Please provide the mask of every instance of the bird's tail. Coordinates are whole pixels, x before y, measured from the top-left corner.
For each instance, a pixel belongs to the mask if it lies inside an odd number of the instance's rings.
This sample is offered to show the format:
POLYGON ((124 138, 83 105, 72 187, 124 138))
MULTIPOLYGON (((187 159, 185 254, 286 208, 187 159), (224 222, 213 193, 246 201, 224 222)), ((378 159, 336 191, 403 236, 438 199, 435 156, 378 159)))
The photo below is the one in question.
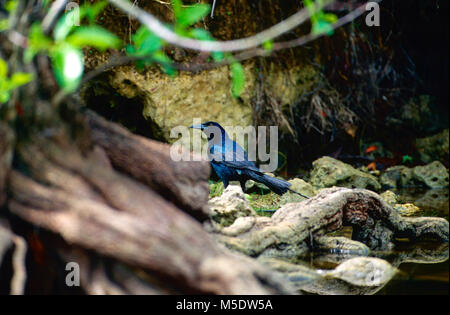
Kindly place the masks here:
POLYGON ((311 198, 307 196, 302 194, 302 193, 295 191, 289 188, 288 189, 289 191, 297 194, 301 196, 302 197, 307 198, 305 199, 309 199, 311 198))
POLYGON ((295 193, 305 198, 309 199, 310 198, 306 196, 289 188, 292 184, 286 181, 264 174, 254 174, 256 175, 251 177, 261 183, 265 185, 274 192, 278 194, 278 195, 282 195, 288 191, 295 193))

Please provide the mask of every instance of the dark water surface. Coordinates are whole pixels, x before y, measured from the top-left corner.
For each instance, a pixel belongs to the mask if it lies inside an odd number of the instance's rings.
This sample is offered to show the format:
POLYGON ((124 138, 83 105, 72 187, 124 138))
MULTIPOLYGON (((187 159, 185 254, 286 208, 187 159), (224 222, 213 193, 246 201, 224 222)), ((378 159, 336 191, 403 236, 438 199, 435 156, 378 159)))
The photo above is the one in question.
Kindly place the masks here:
MULTIPOLYGON (((427 242, 413 243, 405 240, 398 240, 393 251, 372 251, 371 256, 386 260, 400 271, 396 276, 383 287, 373 292, 368 289, 369 294, 388 295, 449 295, 449 245, 429 241, 427 242)), ((449 220, 449 188, 428 190, 415 188, 394 191, 399 197, 399 203, 413 203, 422 210, 416 216, 426 216, 441 217, 449 220)), ((334 269, 346 258, 339 255, 334 256, 327 254, 323 255, 313 253, 301 260, 311 268, 324 269, 334 269)), ((336 233, 336 236, 343 236, 351 238, 351 227, 345 227, 336 233)), ((366 294, 362 292, 354 291, 358 294, 366 294)), ((339 294, 340 292, 333 292, 339 294)))
MULTIPOLYGON (((448 244, 441 247, 434 244, 411 244, 407 250, 413 251, 417 249, 436 253, 446 261, 424 263, 410 262, 401 263, 397 268, 402 272, 388 283, 378 294, 393 295, 413 294, 432 295, 449 294, 449 275, 448 244)), ((442 217, 449 221, 449 189, 447 188, 429 190, 414 188, 408 188, 395 191, 398 196, 401 203, 413 203, 421 209, 419 216, 429 216, 442 217)), ((397 255, 394 251, 393 256, 397 255)), ((439 257, 435 259, 439 261, 439 257)), ((397 247, 396 251, 400 250, 397 247)))

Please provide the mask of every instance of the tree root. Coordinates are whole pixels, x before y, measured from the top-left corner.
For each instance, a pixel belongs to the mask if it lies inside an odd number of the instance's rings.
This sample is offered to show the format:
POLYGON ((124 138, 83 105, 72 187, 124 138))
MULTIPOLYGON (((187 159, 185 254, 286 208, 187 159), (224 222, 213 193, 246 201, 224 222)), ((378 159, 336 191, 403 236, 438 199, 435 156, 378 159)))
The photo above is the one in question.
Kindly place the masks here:
MULTIPOLYGON (((304 254, 316 245, 330 248, 330 244, 325 246, 324 238, 325 234, 338 230, 343 226, 353 226, 353 240, 364 243, 368 248, 381 250, 392 248, 396 238, 408 238, 412 240, 425 239, 431 239, 447 243, 449 239, 449 223, 445 219, 428 217, 416 218, 408 218, 400 216, 397 212, 375 193, 361 189, 331 188, 322 190, 319 194, 308 200, 298 203, 287 204, 279 209, 271 218, 241 218, 223 232, 216 232, 216 237, 228 247, 251 256, 288 257, 295 257, 304 254)), ((352 248, 365 252, 365 245, 341 241, 340 248, 333 239, 337 249, 347 249, 352 248)))

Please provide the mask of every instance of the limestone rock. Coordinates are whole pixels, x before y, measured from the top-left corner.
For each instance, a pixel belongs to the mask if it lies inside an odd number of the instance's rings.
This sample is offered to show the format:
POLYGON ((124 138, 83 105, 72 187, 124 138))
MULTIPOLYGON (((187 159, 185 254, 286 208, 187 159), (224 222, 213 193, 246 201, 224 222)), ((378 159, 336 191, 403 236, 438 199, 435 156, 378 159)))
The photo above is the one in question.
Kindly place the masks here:
POLYGON ((380 181, 381 185, 386 186, 390 188, 403 187, 414 186, 415 184, 413 178, 413 173, 412 169, 402 165, 394 166, 386 169, 380 177, 380 181))
POLYGON ((389 190, 386 191, 380 194, 380 197, 386 201, 390 206, 393 206, 398 203, 398 199, 397 195, 393 192, 389 190))
POLYGON ((311 172, 311 176, 310 183, 316 188, 322 188, 335 186, 351 188, 362 188, 374 190, 379 190, 381 186, 375 177, 354 168, 350 165, 327 156, 325 156, 313 162, 313 169, 311 172))
POLYGON ((386 261, 382 259, 370 257, 356 257, 348 260, 339 265, 339 266, 330 272, 326 272, 326 276, 340 279, 357 286, 380 286, 385 284, 393 278, 397 271, 398 270, 386 261))
MULTIPOLYGON (((317 193, 313 186, 310 184, 301 179, 297 178, 287 181, 292 184, 290 188, 293 190, 303 194, 309 197, 313 196, 317 193)), ((305 198, 297 194, 288 191, 284 194, 282 196, 280 202, 280 206, 285 204, 288 203, 295 202, 299 202, 305 200, 305 198)))
POLYGON ((398 197, 396 194, 389 190, 386 191, 379 195, 382 198, 401 215, 404 216, 413 216, 419 213, 421 209, 412 203, 408 203, 402 204, 398 202, 398 197))
POLYGON ((420 214, 420 208, 415 205, 411 203, 408 203, 404 204, 397 204, 393 205, 393 208, 398 211, 399 214, 403 216, 413 216, 418 214, 419 212, 420 214))
POLYGON ((429 137, 421 138, 416 140, 416 147, 420 155, 421 160, 426 163, 429 163, 435 160, 439 160, 441 161, 448 160, 449 154, 449 129, 446 129, 441 132, 435 135, 429 137))
POLYGON ((189 126, 193 124, 193 118, 199 118, 203 120, 213 120, 219 122, 222 126, 235 125, 245 126, 252 125, 252 110, 250 104, 250 100, 255 78, 251 71, 252 65, 248 62, 244 67, 246 74, 246 86, 240 100, 233 97, 230 91, 230 77, 228 67, 223 67, 195 74, 183 72, 172 78, 156 69, 149 68, 144 72, 139 72, 131 67, 120 67, 109 75, 109 84, 121 95, 127 98, 140 98, 144 104, 143 115, 151 124, 154 133, 170 142, 177 140, 170 137, 170 130, 177 126, 189 126))
POLYGON ((210 199, 208 203, 210 208, 210 214, 213 220, 224 226, 229 226, 239 217, 256 216, 255 211, 251 207, 242 190, 240 186, 233 185, 229 185, 224 191, 221 196, 210 199))
POLYGON ((431 163, 424 166, 418 166, 413 169, 413 174, 414 178, 432 188, 437 188, 448 187, 449 183, 449 174, 447 170, 443 164, 439 160, 431 163))

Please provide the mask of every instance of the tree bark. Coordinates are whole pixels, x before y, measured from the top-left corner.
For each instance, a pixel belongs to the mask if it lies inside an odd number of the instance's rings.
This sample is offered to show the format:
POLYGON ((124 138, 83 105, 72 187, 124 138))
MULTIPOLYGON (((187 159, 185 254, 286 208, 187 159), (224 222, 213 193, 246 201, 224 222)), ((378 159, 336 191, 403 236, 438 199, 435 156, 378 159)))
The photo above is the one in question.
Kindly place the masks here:
POLYGON ((271 218, 263 217, 245 217, 237 219, 232 226, 216 230, 218 239, 230 248, 252 256, 297 257, 315 249, 325 248, 331 250, 346 252, 351 250, 355 253, 367 255, 368 251, 366 245, 371 249, 389 249, 393 247, 396 238, 408 238, 412 240, 423 239, 430 239, 448 243, 449 239, 449 222, 443 218, 421 217, 413 218, 401 216, 377 194, 368 190, 360 189, 330 188, 323 190, 312 198, 299 203, 289 203, 280 208, 271 218), (353 241, 342 238, 329 238, 326 234, 337 230, 344 226, 353 226, 353 241))
POLYGON ((170 155, 170 146, 165 144, 144 138, 133 134, 116 124, 111 123, 91 111, 87 111, 88 124, 92 130, 92 136, 93 142, 103 148, 111 161, 114 167, 147 185, 164 197, 189 213, 196 218, 202 221, 208 218, 208 212, 205 206, 208 200, 209 190, 208 180, 210 173, 209 163, 205 161, 199 162, 188 161, 181 163, 173 161, 170 155))
POLYGON ((61 114, 62 119, 53 125, 53 129, 33 133, 17 142, 15 158, 20 162, 18 167, 10 171, 6 182, 8 194, 8 207, 13 214, 34 225, 52 232, 69 244, 63 257, 75 257, 93 278, 84 278, 86 292, 132 293, 165 292, 169 288, 179 293, 257 294, 290 293, 289 287, 283 283, 282 277, 252 259, 232 253, 215 242, 196 218, 204 219, 207 196, 205 176, 209 175, 209 166, 204 163, 196 164, 181 162, 175 166, 168 153, 169 147, 131 135, 119 127, 105 121, 91 113, 87 113, 86 124, 80 115, 72 115, 61 114), (108 278, 100 265, 92 263, 99 259, 112 259, 114 263, 142 270, 159 284, 152 289, 131 272, 117 271, 116 278, 130 286, 129 290, 117 290, 121 285, 114 286, 115 281, 108 278), (92 125, 92 142, 89 131, 72 130, 87 125, 92 125), (150 188, 159 185, 158 190, 169 190, 164 196, 150 188), (196 194, 201 197, 195 201, 196 194))

